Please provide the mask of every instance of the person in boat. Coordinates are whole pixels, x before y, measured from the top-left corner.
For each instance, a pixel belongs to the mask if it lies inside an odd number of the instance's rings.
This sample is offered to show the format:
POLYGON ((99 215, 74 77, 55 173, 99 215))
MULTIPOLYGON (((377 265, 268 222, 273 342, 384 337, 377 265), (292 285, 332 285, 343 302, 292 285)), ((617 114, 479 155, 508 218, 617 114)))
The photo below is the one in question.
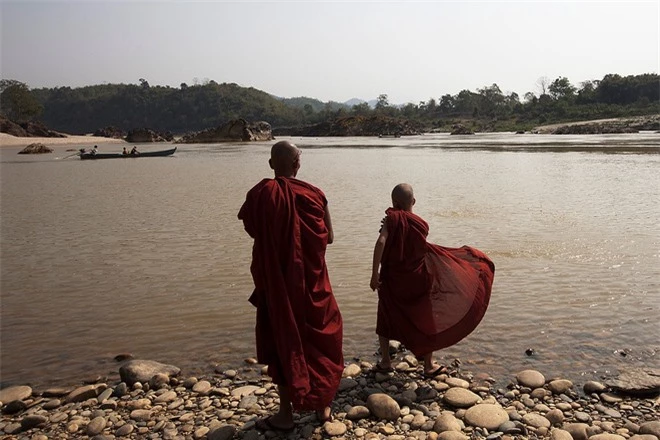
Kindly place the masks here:
POLYGON ((140 154, 137 149, 136 146, 133 146, 130 152, 130 155, 138 155, 140 154))
POLYGON ((129 154, 126 148, 127 147, 123 147, 122 155, 127 155, 129 154))
POLYGON ((98 149, 97 145, 93 145, 95 146, 91 149, 90 153, 93 155, 96 155, 98 151, 98 149))
POLYGON ((491 260, 479 250, 465 246, 458 248, 447 248, 427 242, 428 224, 412 212, 415 201, 412 186, 405 183, 396 186, 391 193, 392 207, 386 210, 379 236, 374 247, 372 273, 370 288, 378 292, 378 304, 376 332, 378 336, 382 360, 375 366, 377 371, 385 372, 392 371, 389 344, 390 339, 399 341, 417 357, 424 360, 424 376, 434 377, 445 369, 433 360, 434 351, 454 345, 472 332, 484 316, 490 297, 495 268, 491 260))
POLYGON ((296 178, 300 165, 300 150, 288 141, 280 141, 272 146, 269 164, 274 171, 274 179, 264 179, 249 191, 237 217, 243 221, 246 232, 254 239, 251 268, 255 288, 249 300, 256 308, 256 347, 258 361, 268 365, 268 373, 278 387, 281 404, 277 413, 258 421, 257 428, 261 430, 290 431, 294 428, 293 411, 313 410, 320 421, 331 420, 330 406, 339 386, 344 366, 342 348, 343 321, 330 285, 325 258, 326 245, 333 242, 333 232, 327 199, 319 188, 296 178))

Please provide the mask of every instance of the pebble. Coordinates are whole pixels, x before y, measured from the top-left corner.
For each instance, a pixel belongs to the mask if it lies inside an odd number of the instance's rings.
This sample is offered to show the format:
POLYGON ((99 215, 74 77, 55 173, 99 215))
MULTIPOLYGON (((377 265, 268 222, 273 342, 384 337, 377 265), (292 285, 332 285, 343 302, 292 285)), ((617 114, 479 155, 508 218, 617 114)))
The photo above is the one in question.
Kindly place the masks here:
POLYGON ((631 398, 609 392, 599 382, 588 382, 581 387, 566 379, 554 378, 546 383, 544 375, 534 369, 517 372, 509 386, 491 390, 496 382, 487 375, 474 376, 468 372, 458 370, 460 363, 450 364, 448 371, 432 379, 423 377, 422 365, 415 365, 412 355, 404 355, 405 370, 389 374, 373 373, 373 363, 357 360, 347 365, 333 407, 333 421, 320 424, 313 413, 297 413, 294 432, 284 434, 256 431, 256 420, 274 413, 279 405, 279 397, 270 378, 262 375, 262 367, 250 364, 231 370, 217 369, 212 377, 145 377, 129 386, 124 381, 113 384, 98 383, 68 388, 52 388, 47 392, 35 392, 29 387, 11 387, 0 391, 10 399, 9 389, 21 393, 21 399, 1 400, 0 436, 26 440, 89 438, 96 440, 111 438, 223 440, 274 440, 278 438, 320 440, 324 438, 371 440, 464 440, 471 438, 486 440, 513 440, 517 438, 548 438, 552 440, 659 440, 658 399, 631 398), (579 396, 575 389, 585 391, 585 395, 579 396))

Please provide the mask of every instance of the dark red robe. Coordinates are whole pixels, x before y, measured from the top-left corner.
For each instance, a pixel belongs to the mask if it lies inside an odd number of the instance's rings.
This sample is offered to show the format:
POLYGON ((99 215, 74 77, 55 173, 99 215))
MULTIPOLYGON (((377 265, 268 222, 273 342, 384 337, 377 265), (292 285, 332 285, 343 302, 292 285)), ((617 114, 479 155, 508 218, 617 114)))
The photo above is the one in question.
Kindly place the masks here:
POLYGON ((268 365, 269 374, 275 383, 290 387, 293 407, 298 410, 320 410, 330 405, 337 390, 343 370, 342 337, 342 318, 331 289, 325 261, 328 232, 324 219, 327 200, 320 189, 297 179, 280 177, 273 179, 264 179, 249 191, 237 217, 244 222, 245 229, 254 240, 251 270, 255 286, 250 302, 257 307, 256 340, 258 361, 268 365))
POLYGON ((494 265, 486 255, 476 249, 465 246, 458 248, 448 248, 426 242, 429 226, 422 218, 410 212, 391 208, 386 211, 386 225, 388 233, 381 262, 379 297, 376 331, 378 335, 401 342, 418 357, 455 344, 471 333, 483 318, 489 302, 494 274, 494 265))

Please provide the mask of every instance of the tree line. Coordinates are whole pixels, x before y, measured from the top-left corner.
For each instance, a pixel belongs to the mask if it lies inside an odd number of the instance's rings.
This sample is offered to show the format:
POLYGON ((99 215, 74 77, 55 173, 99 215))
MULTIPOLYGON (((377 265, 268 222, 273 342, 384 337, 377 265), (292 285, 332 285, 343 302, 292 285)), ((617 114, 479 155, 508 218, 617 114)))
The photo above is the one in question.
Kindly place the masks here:
POLYGON ((183 83, 178 87, 151 85, 142 77, 137 84, 102 84, 75 88, 63 87, 31 89, 19 80, 0 79, 0 112, 15 122, 39 120, 52 129, 68 133, 89 133, 104 127, 113 126, 125 131, 135 128, 147 127, 155 130, 182 133, 218 126, 230 120, 241 118, 251 121, 267 121, 274 127, 297 127, 324 122, 347 116, 385 116, 406 119, 420 124, 428 130, 443 130, 456 123, 468 125, 479 131, 519 130, 549 123, 660 113, 660 76, 656 74, 622 76, 610 73, 599 80, 586 81, 576 86, 565 77, 559 77, 551 81, 543 76, 537 82, 538 91, 525 93, 522 97, 515 93, 504 93, 496 83, 473 91, 465 89, 454 95, 448 94, 417 103, 391 105, 387 94, 381 94, 373 108, 366 102, 351 106, 333 101, 325 102, 309 97, 279 98, 251 87, 242 87, 233 83, 218 83, 212 80, 190 85, 183 83))

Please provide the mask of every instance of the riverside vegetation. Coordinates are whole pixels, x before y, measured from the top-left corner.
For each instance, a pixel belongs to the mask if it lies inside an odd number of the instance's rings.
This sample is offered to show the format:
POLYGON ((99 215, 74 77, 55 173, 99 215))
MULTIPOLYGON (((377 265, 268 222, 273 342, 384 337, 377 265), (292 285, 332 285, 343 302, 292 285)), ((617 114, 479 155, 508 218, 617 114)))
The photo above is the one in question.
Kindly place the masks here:
MULTIPOLYGON (((381 94, 373 104, 354 99, 345 103, 324 102, 308 97, 279 98, 257 89, 207 80, 190 85, 183 83, 179 87, 153 86, 145 79, 140 79, 139 84, 105 84, 77 88, 65 87, 31 89, 20 81, 4 79, 0 81, 2 113, 11 120, 19 123, 39 119, 54 130, 75 134, 93 133, 103 127, 112 127, 120 132, 147 127, 157 132, 182 134, 217 127, 232 120, 267 121, 277 134, 315 132, 304 128, 312 126, 338 127, 336 121, 358 118, 369 121, 375 117, 401 120, 408 132, 450 131, 459 124, 473 131, 527 131, 539 125, 573 121, 660 114, 660 77, 657 73, 625 76, 609 74, 598 80, 586 81, 575 87, 566 77, 559 77, 552 81, 543 77, 537 81, 538 93, 528 92, 521 98, 517 93, 503 92, 496 83, 473 91, 465 89, 454 95, 447 94, 415 104, 392 105, 386 94, 381 94)), ((382 130, 387 130, 392 124, 375 125, 382 130)), ((373 135, 352 129, 352 133, 373 135)), ((660 129, 654 125, 649 129, 660 129)))
POLYGON ((180 377, 180 368, 152 361, 134 360, 125 355, 116 357, 123 363, 113 384, 107 384, 111 378, 94 378, 89 384, 72 387, 55 387, 38 392, 27 386, 14 386, 0 391, 2 414, 0 429, 7 439, 33 440, 83 438, 102 440, 117 438, 161 439, 258 440, 275 438, 319 440, 323 438, 376 440, 464 440, 471 439, 504 440, 549 438, 553 440, 658 440, 660 436, 658 370, 651 371, 644 390, 646 397, 633 398, 611 391, 622 389, 613 384, 587 381, 580 388, 570 380, 562 378, 547 378, 537 370, 519 371, 505 386, 495 387, 496 380, 486 374, 475 375, 460 369, 460 360, 456 359, 433 378, 424 377, 422 367, 414 356, 401 351, 394 373, 376 372, 372 363, 356 359, 346 366, 333 406, 333 419, 324 423, 319 422, 314 413, 296 413, 294 429, 288 432, 257 430, 256 421, 271 414, 278 405, 277 388, 266 375, 267 367, 258 366, 255 359, 246 359, 246 365, 237 369, 217 370, 209 377, 180 377))

